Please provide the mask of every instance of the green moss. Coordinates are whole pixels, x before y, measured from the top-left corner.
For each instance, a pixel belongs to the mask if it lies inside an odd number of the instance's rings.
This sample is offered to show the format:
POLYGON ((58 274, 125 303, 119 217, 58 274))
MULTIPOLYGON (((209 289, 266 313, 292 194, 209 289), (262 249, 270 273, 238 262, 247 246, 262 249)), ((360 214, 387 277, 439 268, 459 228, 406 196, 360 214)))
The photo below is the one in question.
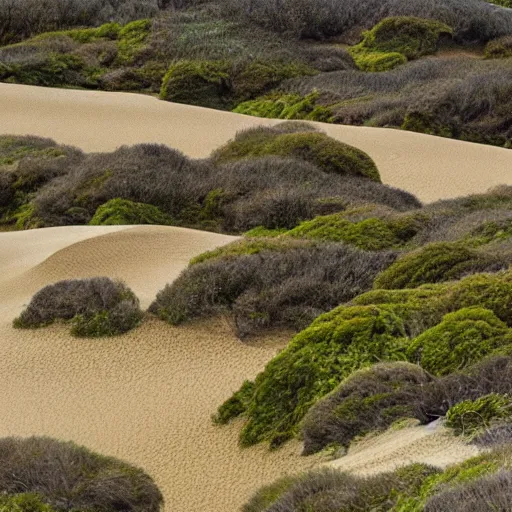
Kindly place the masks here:
POLYGON ((412 59, 431 54, 436 52, 439 39, 442 35, 452 35, 453 31, 449 26, 434 20, 411 17, 391 17, 382 20, 369 31, 364 32, 362 42, 350 48, 349 50, 357 66, 364 71, 387 71, 412 59))
POLYGON ((512 8, 512 0, 486 0, 490 3, 494 3, 493 4, 508 8, 512 8))
POLYGON ((150 33, 151 25, 151 20, 147 19, 142 19, 131 22, 125 25, 119 30, 118 37, 118 54, 117 58, 119 63, 124 64, 128 64, 132 63, 134 59, 144 46, 145 43, 150 33))
POLYGON ((71 334, 77 337, 94 338, 119 335, 133 329, 139 325, 142 319, 142 313, 138 310, 131 310, 128 314, 114 315, 108 311, 102 311, 88 315, 77 315, 72 319, 71 334))
POLYGON ((434 243, 426 246, 402 257, 377 276, 374 283, 375 288, 391 289, 414 288, 423 284, 447 281, 459 278, 467 274, 482 271, 496 263, 495 259, 468 247, 461 243, 434 243))
POLYGON ((220 424, 226 424, 232 419, 243 413, 247 408, 254 393, 254 383, 249 381, 245 381, 239 390, 230 397, 222 406, 218 408, 217 414, 213 418, 214 422, 220 424))
POLYGON ((354 47, 350 49, 350 51, 355 63, 361 71, 374 72, 380 72, 389 71, 400 65, 407 63, 407 58, 399 52, 373 52, 363 49, 354 47))
POLYGON ((266 118, 284 119, 291 120, 306 120, 324 122, 332 122, 333 116, 333 112, 328 108, 316 104, 318 97, 318 93, 314 92, 304 97, 294 94, 280 94, 276 93, 254 100, 247 101, 239 104, 232 112, 266 118))
POLYGON ((26 41, 26 43, 41 41, 56 37, 68 37, 81 44, 85 44, 97 41, 97 40, 106 39, 114 40, 118 38, 121 27, 118 23, 108 23, 95 28, 76 29, 48 32, 38 35, 26 41))
POLYGON ((172 219, 158 208, 150 204, 138 203, 123 199, 117 198, 109 201, 98 207, 93 217, 89 223, 91 225, 126 225, 149 224, 168 225, 172 223, 172 219))
POLYGON ((234 139, 214 152, 213 157, 218 163, 222 163, 243 158, 272 155, 297 158, 313 163, 326 172, 341 174, 351 174, 367 177, 380 183, 380 176, 373 160, 365 153, 358 149, 333 139, 322 133, 310 132, 281 133, 277 131, 256 129, 243 132, 234 139))
POLYGON ((365 250, 380 250, 402 245, 415 235, 419 228, 419 221, 412 216, 391 220, 384 220, 377 218, 370 218, 357 222, 350 222, 344 212, 325 216, 319 216, 309 221, 305 221, 287 233, 287 237, 308 238, 326 241, 342 241, 365 250))
POLYGON ((201 61, 181 60, 171 66, 163 79, 160 96, 163 100, 215 108, 220 108, 224 107, 231 90, 230 75, 230 64, 224 61, 201 61))
POLYGON ((24 203, 19 207, 11 214, 9 216, 9 222, 14 221, 15 226, 17 230, 21 230, 38 228, 43 226, 43 223, 37 216, 34 204, 30 203, 24 203))
POLYGON ((272 504, 276 502, 290 487, 296 483, 296 477, 285 476, 268 485, 261 487, 243 507, 241 512, 266 512, 272 504))
POLYGON ((22 493, 18 494, 0 494, 0 512, 58 512, 54 508, 42 501, 41 497, 36 494, 28 493, 22 493))
POLYGON ((286 228, 273 229, 269 229, 263 226, 259 226, 244 233, 244 236, 250 238, 259 238, 263 237, 270 238, 278 237, 288 231, 286 228))
POLYGON ((254 393, 245 411, 248 420, 241 433, 240 440, 243 445, 249 445, 268 439, 272 445, 277 445, 293 436, 298 424, 312 404, 335 387, 354 370, 369 365, 382 359, 394 360, 403 358, 402 338, 405 334, 401 320, 386 308, 370 307, 348 307, 333 318, 320 317, 309 328, 298 334, 282 352, 267 365, 265 369, 255 380, 254 393))
POLYGON ((493 393, 474 400, 467 400, 460 402, 449 409, 446 415, 446 426, 453 429, 457 435, 472 435, 489 426, 493 420, 510 418, 512 415, 512 401, 509 396, 493 393))
POLYGON ((487 244, 493 242, 497 242, 506 240, 512 237, 512 220, 504 220, 502 221, 490 221, 482 224, 476 228, 466 237, 462 241, 468 244, 478 246, 487 244))
POLYGON ((429 372, 436 375, 445 375, 477 362, 497 348, 509 344, 512 340, 506 324, 497 318, 492 311, 478 307, 470 307, 446 315, 440 324, 424 332, 410 343, 407 349, 407 356, 411 362, 418 363, 429 372))
POLYGON ((454 127, 444 124, 437 119, 435 115, 429 112, 411 111, 406 114, 400 127, 404 130, 450 138, 454 137, 454 127))

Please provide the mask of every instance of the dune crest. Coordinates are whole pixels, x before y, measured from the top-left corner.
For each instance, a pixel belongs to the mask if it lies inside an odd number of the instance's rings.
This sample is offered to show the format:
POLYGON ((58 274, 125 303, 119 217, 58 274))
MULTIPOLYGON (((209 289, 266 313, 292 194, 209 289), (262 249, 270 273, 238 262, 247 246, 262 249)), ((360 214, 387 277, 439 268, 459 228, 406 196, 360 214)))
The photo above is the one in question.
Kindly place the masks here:
MULTIPOLYGON (((215 149, 234 136, 237 131, 259 125, 272 125, 283 121, 263 119, 187 105, 164 102, 149 96, 127 93, 56 89, 0 83, 0 108, 3 113, 0 134, 33 135, 53 138, 59 143, 74 145, 88 151, 111 151, 120 146, 146 142, 167 144, 192 157, 206 157, 215 149)), ((425 202, 483 192, 489 188, 501 184, 512 184, 512 150, 398 130, 315 123, 329 135, 363 150, 375 160, 384 183, 407 190, 425 202)))

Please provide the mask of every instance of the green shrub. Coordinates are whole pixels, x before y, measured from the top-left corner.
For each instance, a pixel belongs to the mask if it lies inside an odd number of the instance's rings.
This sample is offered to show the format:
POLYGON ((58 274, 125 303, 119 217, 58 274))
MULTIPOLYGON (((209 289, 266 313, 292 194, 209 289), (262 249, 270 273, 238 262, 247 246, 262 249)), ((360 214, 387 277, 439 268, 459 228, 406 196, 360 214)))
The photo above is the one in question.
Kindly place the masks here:
POLYGON ((287 233, 288 236, 338 242, 343 241, 364 250, 380 250, 400 246, 410 240, 420 228, 421 221, 412 216, 389 220, 382 220, 378 218, 368 218, 358 222, 349 222, 345 213, 341 213, 325 216, 319 216, 309 221, 306 221, 287 233))
POLYGON ((363 41, 357 46, 359 47, 378 52, 397 52, 403 55, 408 59, 414 59, 434 53, 437 49, 438 42, 440 37, 445 35, 450 36, 453 34, 453 30, 445 24, 431 19, 423 19, 415 17, 407 17, 403 16, 386 18, 382 20, 370 30, 364 33, 363 41))
POLYGON ((434 283, 458 279, 467 274, 498 270, 507 266, 506 262, 501 262, 496 258, 467 247, 461 243, 435 243, 426 246, 405 255, 380 274, 375 280, 374 287, 384 289, 393 289, 414 288, 427 283, 434 283))
POLYGON ((165 214, 155 206, 143 203, 138 203, 118 198, 110 200, 99 207, 89 223, 91 225, 121 225, 152 224, 167 225, 172 223, 171 218, 165 214))
POLYGON ((508 58, 512 57, 512 36, 504 36, 488 43, 485 48, 485 54, 486 58, 492 59, 501 58, 508 58))
POLYGON ((264 118, 306 120, 324 122, 332 122, 333 112, 328 108, 315 104, 318 97, 318 92, 314 92, 303 97, 295 94, 284 94, 274 93, 261 98, 240 103, 232 112, 264 118))
POLYGON ((142 19, 140 20, 133 21, 120 28, 118 35, 118 62, 125 64, 133 63, 132 62, 143 47, 150 33, 151 25, 151 20, 147 19, 142 19))
POLYGON ((502 395, 494 393, 473 400, 466 400, 456 404, 449 409, 446 415, 446 425, 454 430, 457 435, 472 435, 489 426, 493 420, 506 419, 512 417, 512 400, 506 395, 502 395))
POLYGON ((296 158, 310 162, 316 165, 325 172, 332 173, 357 175, 367 177, 380 183, 380 177, 377 169, 372 159, 365 153, 353 147, 333 139, 322 133, 300 131, 293 133, 282 133, 279 128, 267 129, 256 128, 241 132, 231 141, 214 152, 212 156, 217 163, 222 163, 244 158, 271 155, 296 158))
POLYGON ((42 501, 39 495, 28 493, 19 493, 21 494, 5 495, 0 495, 0 512, 58 512, 54 508, 42 501))
POLYGON ((508 8, 512 8, 512 0, 486 0, 489 2, 499 6, 508 8))
POLYGON ((7 512, 49 512, 69 510, 77 511, 128 512, 159 512, 163 503, 163 497, 151 478, 140 469, 114 458, 102 456, 70 442, 62 442, 44 437, 17 438, 12 437, 0 439, 0 510, 7 512))
POLYGON ((27 307, 14 322, 14 326, 18 328, 36 328, 48 325, 57 320, 72 321, 72 334, 79 337, 91 337, 110 336, 124 333, 134 328, 141 322, 143 314, 139 306, 139 301, 130 289, 121 282, 111 280, 107 277, 78 280, 65 280, 45 287, 35 294, 27 307))
POLYGON ((45 41, 43 40, 59 37, 68 37, 81 44, 87 44, 102 39, 116 40, 120 34, 121 27, 118 23, 113 22, 104 24, 99 27, 95 28, 74 29, 48 32, 43 33, 36 36, 25 42, 26 43, 37 41, 45 41))
MULTIPOLYGON (((268 440, 275 446, 295 435, 298 424, 313 403, 333 389, 353 371, 381 360, 403 359, 403 338, 405 334, 401 320, 386 308, 362 307, 348 307, 335 318, 326 321, 322 315, 308 328, 296 336, 282 352, 267 365, 264 371, 257 376, 254 385, 254 394, 245 411, 247 421, 240 435, 241 445, 249 445, 268 440)), ((225 409, 229 401, 219 408, 219 415, 226 417, 225 409)))
POLYGON ((164 77, 160 94, 162 100, 214 108, 224 108, 228 100, 226 96, 231 95, 230 70, 230 64, 224 61, 196 61, 182 60, 172 65, 164 77))
POLYGON ((354 372, 329 394, 314 404, 305 416, 302 428, 305 455, 317 452, 330 445, 348 447, 351 441, 358 436, 388 428, 397 420, 409 417, 415 417, 417 413, 414 409, 416 402, 415 398, 418 394, 416 386, 423 385, 430 381, 428 374, 418 366, 403 362, 382 363, 354 372))
POLYGON ((490 311, 479 307, 470 307, 446 315, 440 324, 425 331, 412 341, 407 349, 407 355, 410 361, 417 363, 431 373, 437 375, 444 375, 453 372, 480 360, 497 348, 510 343, 512 339, 508 333, 507 326, 490 311))
POLYGON ((454 137, 454 134, 456 130, 454 126, 450 124, 444 124, 434 113, 414 110, 406 113, 400 128, 404 130, 450 138, 454 137))
POLYGON ((356 64, 361 71, 374 72, 382 72, 389 71, 407 62, 407 58, 399 52, 380 52, 368 51, 367 49, 354 47, 349 50, 356 64))

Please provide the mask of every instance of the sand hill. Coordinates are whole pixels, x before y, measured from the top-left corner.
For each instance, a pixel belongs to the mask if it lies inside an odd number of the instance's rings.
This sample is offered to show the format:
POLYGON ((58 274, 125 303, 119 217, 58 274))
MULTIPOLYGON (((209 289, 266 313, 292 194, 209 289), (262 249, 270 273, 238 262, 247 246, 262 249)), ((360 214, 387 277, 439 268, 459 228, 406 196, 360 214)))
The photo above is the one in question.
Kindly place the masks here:
MULTIPOLYGON (((33 135, 53 138, 58 142, 77 146, 87 151, 111 151, 123 144, 130 145, 143 142, 155 142, 167 144, 193 157, 206 157, 213 150, 231 138, 239 130, 262 124, 274 124, 279 121, 262 119, 186 105, 167 103, 148 96, 134 94, 45 88, 1 83, 0 88, 0 108, 2 115, 0 134, 33 135)), ((376 161, 384 183, 415 193, 423 202, 480 192, 499 184, 512 184, 512 150, 396 130, 323 124, 321 128, 331 136, 364 150, 376 161)))

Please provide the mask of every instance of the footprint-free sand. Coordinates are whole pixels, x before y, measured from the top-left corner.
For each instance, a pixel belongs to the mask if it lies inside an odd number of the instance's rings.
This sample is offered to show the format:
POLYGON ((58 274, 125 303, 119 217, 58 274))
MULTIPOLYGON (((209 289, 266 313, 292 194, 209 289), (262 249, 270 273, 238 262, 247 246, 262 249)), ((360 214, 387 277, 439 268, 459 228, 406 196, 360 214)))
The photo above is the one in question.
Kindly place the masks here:
MULTIPOLYGON (((251 117, 192 106, 168 103, 149 96, 127 93, 56 89, 10 84, 0 84, 0 134, 35 135, 53 138, 58 142, 73 145, 90 152, 111 151, 123 144, 128 145, 145 142, 162 143, 180 150, 192 157, 206 157, 216 148, 234 136, 237 131, 259 125, 272 125, 279 121, 251 117)), ((487 191, 490 187, 502 184, 512 184, 512 151, 505 149, 392 129, 360 127, 315 123, 331 136, 366 151, 376 162, 384 183, 404 189, 417 195, 422 201, 431 201, 487 191)))

